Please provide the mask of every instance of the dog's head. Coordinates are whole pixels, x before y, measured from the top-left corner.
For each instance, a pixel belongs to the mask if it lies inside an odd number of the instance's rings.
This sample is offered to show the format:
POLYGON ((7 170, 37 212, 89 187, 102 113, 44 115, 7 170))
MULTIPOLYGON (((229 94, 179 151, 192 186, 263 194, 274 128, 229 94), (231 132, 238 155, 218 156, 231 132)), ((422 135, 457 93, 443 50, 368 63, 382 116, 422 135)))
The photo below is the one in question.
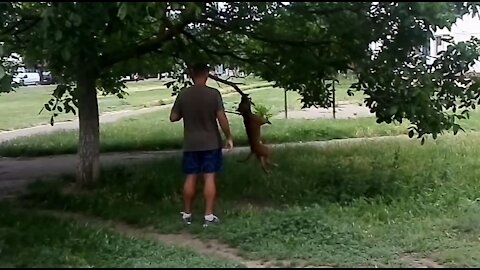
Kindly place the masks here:
POLYGON ((253 104, 250 97, 247 95, 242 95, 241 101, 237 109, 238 112, 243 115, 251 113, 251 105, 253 104))

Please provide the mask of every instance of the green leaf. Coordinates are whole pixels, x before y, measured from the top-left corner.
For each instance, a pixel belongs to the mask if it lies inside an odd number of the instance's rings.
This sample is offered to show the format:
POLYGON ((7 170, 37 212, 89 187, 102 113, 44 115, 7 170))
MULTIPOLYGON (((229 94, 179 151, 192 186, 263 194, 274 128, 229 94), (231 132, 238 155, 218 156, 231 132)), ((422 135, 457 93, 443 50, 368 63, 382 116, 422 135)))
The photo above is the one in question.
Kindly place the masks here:
POLYGON ((127 3, 121 3, 119 8, 117 16, 122 20, 124 20, 127 14, 128 10, 127 3))
MULTIPOLYGON (((52 94, 55 98, 60 99, 65 93, 68 89, 68 86, 59 84, 53 92, 53 94, 52 94)), ((52 103, 54 100, 55 99, 52 99, 52 103)))
POLYGON ((5 75, 5 71, 3 67, 0 65, 0 79, 3 79, 5 75))
POLYGON ((180 8, 180 4, 177 2, 171 2, 171 8, 172 10, 176 10, 180 8))
POLYGON ((62 31, 58 30, 55 32, 55 39, 56 41, 60 41, 62 37, 63 33, 62 35, 62 31))
POLYGON ((69 61, 71 56, 69 49, 66 47, 64 47, 61 52, 62 57, 65 61, 69 61))
POLYGON ((396 114, 398 110, 398 106, 397 105, 393 105, 393 106, 389 108, 389 115, 394 115, 396 114))
POLYGON ((202 10, 199 6, 195 5, 194 14, 195 17, 199 17, 202 13, 202 10))
POLYGON ((11 78, 9 76, 5 76, 1 79, 0 80, 0 92, 10 92, 12 89, 11 78))
POLYGON ((460 125, 456 124, 454 124, 452 128, 453 130, 454 135, 455 135, 461 130, 465 132, 465 130, 463 128, 462 129, 460 125))
POLYGON ((78 15, 74 13, 72 13, 69 18, 72 23, 73 21, 73 25, 77 27, 81 24, 82 20, 82 18, 78 15))

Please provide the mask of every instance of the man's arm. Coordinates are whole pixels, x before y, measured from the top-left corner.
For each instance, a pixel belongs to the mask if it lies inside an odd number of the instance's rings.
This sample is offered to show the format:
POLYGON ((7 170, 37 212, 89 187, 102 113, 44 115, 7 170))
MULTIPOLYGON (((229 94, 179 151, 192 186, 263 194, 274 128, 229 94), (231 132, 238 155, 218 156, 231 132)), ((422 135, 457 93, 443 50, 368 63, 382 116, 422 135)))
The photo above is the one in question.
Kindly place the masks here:
POLYGON ((221 110, 217 112, 217 118, 220 126, 226 138, 228 139, 232 137, 231 134, 230 130, 229 123, 228 119, 224 110, 221 110))
POLYGON ((172 122, 176 122, 182 119, 182 116, 172 108, 172 110, 170 116, 170 121, 172 122))
POLYGON ((226 148, 228 149, 232 149, 233 147, 233 139, 230 131, 229 122, 224 109, 223 100, 221 95, 219 91, 217 89, 217 118, 220 126, 225 136, 226 140, 226 148))
POLYGON ((175 100, 174 104, 172 107, 172 109, 170 115, 170 121, 172 122, 176 122, 182 119, 181 108, 179 104, 180 102, 180 93, 175 100))

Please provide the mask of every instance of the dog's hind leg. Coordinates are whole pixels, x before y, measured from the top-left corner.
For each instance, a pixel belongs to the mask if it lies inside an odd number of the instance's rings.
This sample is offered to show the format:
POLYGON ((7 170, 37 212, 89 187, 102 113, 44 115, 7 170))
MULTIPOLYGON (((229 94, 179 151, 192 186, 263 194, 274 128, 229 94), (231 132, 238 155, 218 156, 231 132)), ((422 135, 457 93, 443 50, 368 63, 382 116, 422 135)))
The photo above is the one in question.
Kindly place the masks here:
POLYGON ((274 163, 271 162, 269 158, 266 158, 266 163, 271 166, 278 167, 278 164, 274 163))
POLYGON ((254 152, 250 152, 248 156, 243 160, 238 160, 238 162, 242 162, 242 163, 247 161, 252 157, 253 153, 254 152))
POLYGON ((267 168, 266 162, 266 158, 263 156, 261 156, 260 159, 261 164, 262 168, 264 171, 264 172, 268 174, 269 172, 267 168))

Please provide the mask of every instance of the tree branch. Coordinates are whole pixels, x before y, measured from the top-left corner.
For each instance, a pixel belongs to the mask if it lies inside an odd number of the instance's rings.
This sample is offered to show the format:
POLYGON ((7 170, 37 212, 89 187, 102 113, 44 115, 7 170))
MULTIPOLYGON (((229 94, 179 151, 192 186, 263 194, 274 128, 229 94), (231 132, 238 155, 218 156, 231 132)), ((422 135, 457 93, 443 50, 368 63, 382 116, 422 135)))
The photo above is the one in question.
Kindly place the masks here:
POLYGON ((123 50, 119 52, 113 52, 104 55, 101 59, 102 67, 104 68, 109 67, 117 63, 134 57, 138 57, 148 53, 159 49, 168 41, 179 35, 185 26, 194 21, 189 18, 185 18, 185 19, 178 24, 179 25, 174 25, 158 37, 148 40, 140 44, 133 45, 128 48, 123 50))
POLYGON ((14 22, 8 27, 2 30, 1 29, 0 35, 8 35, 15 36, 20 34, 30 29, 40 22, 41 18, 35 18, 31 20, 33 21, 28 22, 22 19, 22 20, 14 22))
MULTIPOLYGON (((324 16, 333 15, 337 16, 339 14, 335 14, 335 13, 348 11, 353 13, 357 13, 361 12, 364 7, 365 6, 358 5, 360 6, 349 6, 337 7, 328 9, 308 8, 306 10, 302 10, 317 16, 324 16)), ((292 6, 292 11, 295 11, 296 6, 292 6)))
POLYGON ((230 31, 237 34, 241 34, 253 39, 267 43, 279 44, 297 47, 302 47, 325 46, 334 42, 329 40, 327 41, 301 40, 280 39, 268 37, 251 32, 245 31, 239 31, 240 28, 230 26, 226 24, 217 21, 211 20, 204 20, 200 22, 223 29, 225 31, 230 31))
POLYGON ((242 115, 240 113, 227 110, 224 111, 227 113, 235 114, 238 115, 242 115))
POLYGON ((208 77, 218 82, 220 82, 224 84, 228 85, 232 87, 243 97, 247 97, 249 95, 247 94, 246 94, 238 87, 236 83, 226 80, 222 79, 215 75, 209 74, 209 76, 208 77))
POLYGON ((228 56, 234 59, 244 62, 249 63, 258 62, 262 62, 262 59, 260 58, 255 59, 251 58, 245 58, 241 57, 230 51, 218 51, 211 49, 206 46, 205 46, 197 39, 191 34, 184 30, 183 29, 182 34, 188 39, 192 41, 192 43, 196 44, 199 48, 210 54, 212 54, 218 56, 228 56))

